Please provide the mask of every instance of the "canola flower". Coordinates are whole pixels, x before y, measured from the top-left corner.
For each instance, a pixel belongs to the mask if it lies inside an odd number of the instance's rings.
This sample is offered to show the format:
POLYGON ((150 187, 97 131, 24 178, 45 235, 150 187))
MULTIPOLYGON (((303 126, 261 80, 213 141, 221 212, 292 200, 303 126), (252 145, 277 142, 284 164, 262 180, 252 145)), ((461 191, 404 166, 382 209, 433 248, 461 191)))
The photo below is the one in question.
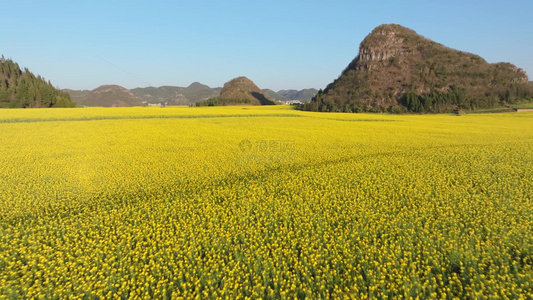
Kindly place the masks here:
POLYGON ((325 114, 294 111, 286 107, 219 107, 215 108, 106 108, 19 110, 0 110, 0 299, 34 298, 109 299, 200 299, 431 298, 449 299, 460 298, 528 299, 533 297, 533 151, 533 114, 430 115, 406 116, 351 114, 325 114))

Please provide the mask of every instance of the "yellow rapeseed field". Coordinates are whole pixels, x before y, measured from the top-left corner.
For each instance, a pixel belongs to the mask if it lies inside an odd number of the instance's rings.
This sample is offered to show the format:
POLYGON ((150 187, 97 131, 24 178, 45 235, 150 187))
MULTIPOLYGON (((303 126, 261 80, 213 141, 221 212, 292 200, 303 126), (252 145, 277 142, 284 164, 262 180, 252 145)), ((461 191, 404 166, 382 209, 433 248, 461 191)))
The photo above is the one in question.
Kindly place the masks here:
POLYGON ((287 107, 236 107, 184 108, 111 108, 0 110, 0 299, 148 299, 279 299, 466 298, 533 299, 533 113, 514 114, 430 115, 326 114, 295 111, 287 107))

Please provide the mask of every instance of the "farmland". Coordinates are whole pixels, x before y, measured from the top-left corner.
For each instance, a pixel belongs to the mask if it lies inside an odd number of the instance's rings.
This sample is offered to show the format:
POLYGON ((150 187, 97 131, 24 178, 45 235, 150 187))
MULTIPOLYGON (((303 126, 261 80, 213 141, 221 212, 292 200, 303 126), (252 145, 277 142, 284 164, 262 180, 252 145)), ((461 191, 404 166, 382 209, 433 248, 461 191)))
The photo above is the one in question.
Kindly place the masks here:
POLYGON ((33 298, 185 298, 381 298, 389 297, 455 298, 532 298, 533 291, 533 113, 481 114, 457 116, 440 115, 322 114, 277 107, 111 108, 0 110, 0 299, 33 298))

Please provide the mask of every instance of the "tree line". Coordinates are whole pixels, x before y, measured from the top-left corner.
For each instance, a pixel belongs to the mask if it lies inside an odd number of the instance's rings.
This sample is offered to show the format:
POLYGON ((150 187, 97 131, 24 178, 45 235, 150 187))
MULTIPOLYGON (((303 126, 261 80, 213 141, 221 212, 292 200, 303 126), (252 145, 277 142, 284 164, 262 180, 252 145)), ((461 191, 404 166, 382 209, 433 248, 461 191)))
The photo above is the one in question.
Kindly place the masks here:
POLYGON ((204 106, 225 106, 230 105, 247 104, 251 104, 251 99, 247 99, 227 98, 214 97, 203 101, 195 102, 195 106, 199 107, 204 106))
POLYGON ((319 91, 311 102, 302 104, 296 107, 299 109, 311 111, 334 112, 370 112, 381 113, 385 112, 390 113, 442 113, 451 112, 457 110, 472 110, 486 108, 490 108, 507 105, 533 101, 533 83, 517 83, 510 84, 505 88, 488 88, 481 94, 474 95, 462 86, 450 85, 446 91, 434 89, 425 93, 420 93, 413 90, 407 92, 397 99, 397 105, 379 105, 367 103, 363 101, 342 101, 325 97, 323 91, 319 91))
POLYGON ((0 59, 0 108, 17 108, 40 107, 77 107, 76 103, 72 101, 68 94, 55 88, 51 83, 40 76, 36 76, 26 68, 22 71, 17 63, 10 59, 5 59, 3 55, 0 59))

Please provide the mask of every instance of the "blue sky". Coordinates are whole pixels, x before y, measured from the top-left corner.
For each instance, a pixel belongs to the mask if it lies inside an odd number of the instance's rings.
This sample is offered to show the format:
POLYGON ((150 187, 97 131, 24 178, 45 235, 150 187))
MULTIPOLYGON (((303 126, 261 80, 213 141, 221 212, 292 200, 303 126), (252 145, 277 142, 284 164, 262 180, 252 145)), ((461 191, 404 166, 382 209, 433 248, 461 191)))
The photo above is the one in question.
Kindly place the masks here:
POLYGON ((243 1, 220 0, 172 1, 99 1, 53 0, 45 1, 3 1, 2 6, 0 54, 41 75, 60 88, 92 89, 104 84, 118 84, 127 88, 168 85, 187 86, 195 80, 216 88, 236 76, 247 76, 261 88, 282 89, 322 88, 335 79, 357 54, 359 43, 375 27, 384 23, 396 23, 408 27, 433 40, 453 48, 478 54, 490 62, 510 62, 525 70, 533 81, 533 0, 490 1, 407 1, 334 1, 295 0, 243 1))

